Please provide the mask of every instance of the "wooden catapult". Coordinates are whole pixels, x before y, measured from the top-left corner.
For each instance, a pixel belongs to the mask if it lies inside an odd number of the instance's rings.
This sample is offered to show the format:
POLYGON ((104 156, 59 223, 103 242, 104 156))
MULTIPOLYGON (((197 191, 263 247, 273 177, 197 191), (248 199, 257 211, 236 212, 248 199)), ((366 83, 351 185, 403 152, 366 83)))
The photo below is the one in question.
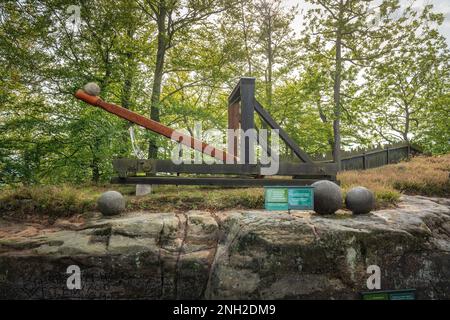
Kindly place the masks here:
POLYGON ((233 143, 228 140, 227 152, 209 145, 190 136, 176 131, 160 123, 142 116, 127 109, 113 104, 106 103, 98 97, 90 95, 82 90, 76 92, 75 97, 89 104, 103 109, 117 116, 207 155, 218 160, 222 163, 206 164, 186 163, 176 164, 171 160, 145 159, 117 159, 113 161, 114 170, 118 173, 118 177, 112 179, 111 183, 128 184, 206 185, 235 186, 272 186, 276 185, 295 186, 309 185, 318 180, 327 180, 336 181, 337 167, 335 163, 321 163, 313 162, 309 156, 295 143, 255 98, 255 78, 241 78, 239 82, 228 98, 228 129, 245 131, 255 129, 255 112, 270 129, 277 130, 279 137, 299 160, 297 161, 279 161, 276 177, 262 175, 263 168, 268 166, 259 162, 255 162, 252 156, 251 149, 258 143, 270 157, 272 152, 266 143, 259 143, 257 136, 254 142, 246 138, 240 139, 236 136, 231 137, 233 143), (238 150, 242 151, 238 158, 238 150), (188 176, 179 176, 184 173, 188 176))

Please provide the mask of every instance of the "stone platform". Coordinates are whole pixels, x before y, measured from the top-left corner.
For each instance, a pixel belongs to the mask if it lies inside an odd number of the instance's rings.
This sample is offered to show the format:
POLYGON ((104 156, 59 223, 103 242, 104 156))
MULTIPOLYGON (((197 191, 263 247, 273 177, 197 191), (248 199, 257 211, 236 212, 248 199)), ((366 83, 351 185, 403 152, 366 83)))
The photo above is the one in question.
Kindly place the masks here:
POLYGON ((106 219, 95 213, 71 220, 58 220, 51 225, 0 220, 0 298, 45 299, 81 298, 196 299, 360 299, 360 291, 366 291, 367 269, 368 265, 378 265, 381 270, 381 288, 385 290, 415 288, 419 299, 450 299, 450 200, 404 196, 398 208, 373 212, 369 214, 353 216, 347 213, 330 216, 319 216, 311 212, 269 212, 253 210, 240 210, 214 213, 195 211, 184 213, 160 213, 134 212, 106 219), (67 289, 67 267, 77 265, 81 271, 81 290, 67 289))

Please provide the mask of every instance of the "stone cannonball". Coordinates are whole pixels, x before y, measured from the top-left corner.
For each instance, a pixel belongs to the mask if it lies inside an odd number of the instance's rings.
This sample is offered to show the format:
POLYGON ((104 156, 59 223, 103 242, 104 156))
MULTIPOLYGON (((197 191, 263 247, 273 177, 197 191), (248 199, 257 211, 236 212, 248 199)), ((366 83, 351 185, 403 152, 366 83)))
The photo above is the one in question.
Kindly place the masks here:
POLYGON ((323 214, 332 214, 342 207, 342 197, 341 188, 336 184, 330 181, 326 180, 321 180, 311 184, 314 188, 314 209, 316 213, 323 214))
POLYGON ((361 186, 359 186, 351 189, 347 192, 345 201, 346 207, 350 210, 355 214, 363 214, 368 213, 374 208, 375 202, 375 198, 373 192, 366 188, 361 186))
POLYGON ((107 191, 101 195, 97 201, 97 208, 102 214, 107 216, 119 214, 125 210, 125 200, 122 194, 116 191, 107 191))
POLYGON ((84 92, 85 92, 89 95, 93 96, 97 96, 99 95, 101 90, 99 86, 95 83, 93 82, 89 82, 91 83, 87 83, 83 88, 84 92))

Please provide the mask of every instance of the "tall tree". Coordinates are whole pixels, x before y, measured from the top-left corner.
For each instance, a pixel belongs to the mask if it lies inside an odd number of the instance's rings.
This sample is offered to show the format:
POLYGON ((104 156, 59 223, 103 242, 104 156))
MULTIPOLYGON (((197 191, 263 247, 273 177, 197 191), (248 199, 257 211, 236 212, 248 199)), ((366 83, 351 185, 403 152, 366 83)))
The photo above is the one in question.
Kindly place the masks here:
POLYGON ((290 8, 290 10, 285 9, 280 1, 272 0, 259 0, 254 2, 254 9, 256 20, 256 26, 257 30, 255 34, 255 46, 263 61, 266 103, 269 110, 272 109, 273 102, 274 74, 276 68, 285 67, 288 61, 293 58, 292 54, 296 48, 295 35, 292 29, 292 23, 297 13, 296 7, 290 8))
MULTIPOLYGON (((377 1, 353 0, 306 0, 313 6, 306 14, 304 22, 306 33, 304 40, 305 47, 326 59, 334 59, 333 82, 333 154, 334 160, 340 169, 341 157, 340 153, 341 147, 341 123, 343 103, 342 97, 343 77, 354 66, 365 67, 389 52, 395 45, 395 25, 388 16, 398 8, 398 0, 384 0, 376 6, 377 1)), ((344 80, 356 80, 354 71, 353 78, 348 78, 344 80)))
MULTIPOLYGON (((157 48, 155 61, 151 99, 150 114, 151 120, 160 121, 160 103, 167 51, 176 45, 177 39, 177 35, 182 32, 194 28, 195 25, 207 19, 214 14, 222 12, 227 7, 227 1, 211 0, 200 1, 192 0, 138 0, 138 4, 157 25, 157 48)), ((149 140, 149 147, 148 154, 149 158, 157 158, 158 148, 157 142, 154 135, 149 140)))
MULTIPOLYGON (((390 142, 401 140, 409 143, 413 140, 420 139, 420 130, 424 121, 429 127, 430 123, 426 120, 430 118, 432 108, 436 105, 436 101, 442 98, 448 89, 448 85, 450 73, 449 68, 449 53, 445 39, 437 32, 436 27, 443 22, 443 15, 433 13, 432 6, 428 5, 419 12, 410 7, 405 10, 408 15, 408 23, 403 27, 402 32, 405 36, 394 51, 380 63, 372 67, 366 76, 367 82, 365 93, 367 104, 366 114, 370 116, 370 128, 384 140, 390 142)), ((438 123, 440 119, 433 119, 438 123)))

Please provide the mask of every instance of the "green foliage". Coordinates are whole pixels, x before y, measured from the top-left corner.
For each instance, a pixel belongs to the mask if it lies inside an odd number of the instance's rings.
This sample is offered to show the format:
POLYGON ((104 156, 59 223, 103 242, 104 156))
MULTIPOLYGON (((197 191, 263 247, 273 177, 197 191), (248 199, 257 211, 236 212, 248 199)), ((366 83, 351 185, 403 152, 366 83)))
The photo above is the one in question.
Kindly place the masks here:
MULTIPOLYGON (((308 1, 316 5, 309 11, 301 13, 275 0, 218 1, 125 1, 22 0, 1 2, 0 11, 0 186, 15 185, 105 182, 112 176, 111 160, 120 157, 136 157, 131 146, 128 123, 74 99, 73 93, 87 82, 94 81, 100 84, 104 100, 118 104, 146 116, 150 116, 157 55, 159 29, 154 9, 163 8, 170 9, 161 15, 172 29, 163 30, 166 50, 160 96, 157 102, 161 122, 175 128, 192 130, 195 122, 200 122, 203 129, 226 129, 227 118, 226 111, 227 96, 241 75, 257 77, 257 97, 294 140, 310 154, 322 154, 331 150, 333 143, 333 121, 335 117, 333 97, 335 72, 334 42, 337 25, 327 8, 335 11, 337 0, 308 1), (81 24, 75 28, 70 23, 72 5, 79 5, 81 24), (295 30, 293 22, 298 15, 307 24, 301 34, 295 30)), ((398 1, 353 1, 344 13, 359 15, 340 28, 348 34, 344 37, 341 94, 341 134, 344 147, 362 146, 394 140, 409 139, 435 155, 450 152, 450 132, 449 57, 447 45, 435 28, 444 18, 427 5, 417 12, 409 8, 396 20, 393 15, 399 12, 398 1), (367 10, 372 4, 380 5, 380 15, 376 16, 367 10), (381 19, 377 25, 371 22, 372 17, 381 19)), ((159 157, 168 157, 174 143, 143 130, 135 130, 136 144, 146 157, 150 137, 158 139, 159 157)))
POLYGON ((28 215, 33 214, 55 216, 55 217, 68 216, 94 210, 96 206, 95 194, 90 193, 88 194, 69 186, 63 185, 57 186, 23 187, 4 190, 0 198, 0 211, 6 215, 13 213, 16 217, 19 215, 28 215))
POLYGON ((208 188, 186 187, 181 188, 167 187, 157 189, 154 195, 148 196, 141 198, 131 198, 128 207, 130 209, 143 209, 155 212, 171 212, 176 211, 199 210, 217 211, 231 209, 262 209, 264 205, 263 189, 226 189, 208 188))
POLYGON ((375 193, 376 201, 376 208, 385 208, 389 207, 394 206, 399 202, 400 198, 401 195, 399 191, 390 190, 386 189, 388 190, 379 190, 379 191, 375 193))
POLYGON ((370 116, 366 126, 370 134, 377 134, 385 141, 391 142, 402 140, 407 142, 412 141, 435 153, 444 153, 449 151, 449 143, 450 139, 448 117, 450 110, 448 95, 450 72, 449 66, 450 56, 445 39, 435 29, 438 24, 442 22, 442 16, 433 13, 430 6, 425 6, 421 12, 411 11, 408 7, 405 17, 409 23, 400 28, 402 37, 397 48, 381 62, 374 66, 366 73, 367 85, 362 97, 366 103, 364 117, 370 116))
POLYGON ((263 189, 226 189, 191 187, 158 187, 153 194, 143 197, 133 197, 134 190, 121 186, 99 185, 94 186, 84 185, 80 186, 64 185, 57 186, 35 186, 15 188, 9 188, 0 195, 0 212, 5 215, 13 215, 17 218, 27 215, 42 215, 52 217, 67 217, 96 210, 96 202, 101 193, 109 189, 114 189, 123 193, 127 200, 127 210, 146 210, 152 212, 168 212, 194 210, 201 210, 216 211, 230 209, 262 209, 264 205, 263 189))

